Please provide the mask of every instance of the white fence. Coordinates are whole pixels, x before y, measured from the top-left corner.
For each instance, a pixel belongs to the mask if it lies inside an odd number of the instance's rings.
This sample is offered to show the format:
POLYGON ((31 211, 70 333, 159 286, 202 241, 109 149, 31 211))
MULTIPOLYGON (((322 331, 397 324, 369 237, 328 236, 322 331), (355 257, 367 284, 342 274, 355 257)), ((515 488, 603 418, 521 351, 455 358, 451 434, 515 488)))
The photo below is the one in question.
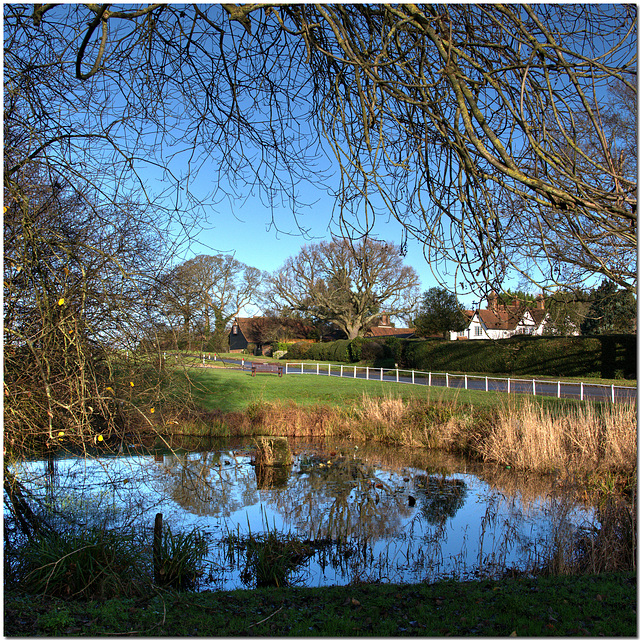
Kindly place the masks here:
POLYGON ((636 388, 632 387, 553 380, 544 380, 478 376, 463 374, 423 372, 422 371, 378 368, 349 365, 339 365, 323 363, 287 363, 285 365, 285 374, 310 374, 393 382, 462 389, 549 396, 560 398, 572 398, 582 400, 627 401, 636 402, 636 388))

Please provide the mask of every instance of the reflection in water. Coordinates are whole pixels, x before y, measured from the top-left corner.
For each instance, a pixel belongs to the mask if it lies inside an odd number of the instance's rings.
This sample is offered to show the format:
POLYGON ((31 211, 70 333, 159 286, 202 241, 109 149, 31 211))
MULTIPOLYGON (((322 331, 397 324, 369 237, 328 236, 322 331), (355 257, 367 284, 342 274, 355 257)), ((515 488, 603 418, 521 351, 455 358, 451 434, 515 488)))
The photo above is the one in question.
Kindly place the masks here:
POLYGON ((365 447, 359 448, 350 443, 295 443, 293 466, 273 467, 252 464, 252 443, 231 441, 205 451, 165 451, 89 459, 67 458, 22 464, 17 471, 33 490, 46 497, 48 505, 72 521, 75 514, 83 524, 107 522, 116 526, 149 527, 156 512, 161 511, 173 530, 202 528, 210 543, 210 578, 202 587, 236 588, 242 585, 242 573, 247 565, 245 538, 277 533, 305 544, 308 552, 288 580, 310 586, 347 583, 360 580, 392 582, 434 580, 447 575, 466 577, 499 575, 505 568, 516 567, 525 570, 540 562, 559 536, 569 536, 594 512, 573 502, 567 495, 557 500, 552 486, 542 486, 533 491, 527 479, 511 472, 504 483, 497 477, 482 479, 487 470, 447 456, 423 455, 365 447))
POLYGON ((415 480, 417 491, 421 499, 420 511, 422 515, 430 525, 435 525, 448 518, 452 518, 464 503, 467 495, 467 485, 462 479, 449 479, 434 475, 425 476, 419 475, 415 480))

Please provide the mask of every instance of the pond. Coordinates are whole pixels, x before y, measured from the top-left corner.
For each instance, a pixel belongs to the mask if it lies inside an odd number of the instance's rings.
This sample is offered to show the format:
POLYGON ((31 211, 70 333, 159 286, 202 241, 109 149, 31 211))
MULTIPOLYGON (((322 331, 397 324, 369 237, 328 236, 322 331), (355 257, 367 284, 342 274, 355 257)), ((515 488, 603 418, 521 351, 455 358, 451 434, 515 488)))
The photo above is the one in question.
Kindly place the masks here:
POLYGON ((208 542, 207 568, 198 583, 199 590, 256 587, 256 573, 249 571, 249 541, 277 537, 280 543, 296 541, 298 551, 286 574, 286 583, 311 587, 366 582, 419 582, 451 577, 462 579, 503 576, 506 570, 529 571, 547 561, 561 544, 580 530, 597 527, 595 510, 559 488, 552 478, 533 478, 506 468, 476 464, 448 454, 395 449, 343 441, 290 439, 293 465, 281 467, 255 465, 255 440, 228 439, 194 443, 178 448, 163 446, 143 451, 132 446, 114 454, 97 453, 90 456, 61 456, 22 462, 14 468, 25 485, 61 514, 61 520, 74 519, 81 526, 105 524, 111 527, 152 527, 158 512, 173 532, 200 529, 208 542))

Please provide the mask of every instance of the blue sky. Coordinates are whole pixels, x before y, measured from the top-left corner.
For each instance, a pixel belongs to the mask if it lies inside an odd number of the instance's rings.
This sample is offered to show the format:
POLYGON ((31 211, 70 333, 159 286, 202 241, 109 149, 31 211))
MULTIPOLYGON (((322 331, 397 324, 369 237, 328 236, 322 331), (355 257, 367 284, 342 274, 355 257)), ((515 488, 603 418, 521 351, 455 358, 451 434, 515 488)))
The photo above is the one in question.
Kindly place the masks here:
MULTIPOLYGON (((230 253, 239 261, 265 271, 272 272, 282 266, 287 258, 298 253, 303 245, 330 239, 332 229, 336 230, 336 225, 331 223, 333 200, 319 190, 314 196, 315 204, 298 212, 296 221, 290 209, 283 206, 273 211, 274 224, 272 220, 272 211, 256 197, 237 201, 226 199, 205 209, 208 220, 206 226, 189 245, 189 257, 201 254, 230 253), (309 231, 305 238, 298 227, 298 223, 309 231)), ((422 252, 422 246, 416 241, 409 239, 404 263, 413 267, 420 276, 421 292, 438 285, 422 252)), ((400 245, 402 237, 401 225, 395 221, 389 221, 387 216, 381 211, 374 228, 375 236, 400 245)), ((478 300, 478 296, 464 295, 459 291, 458 298, 467 307, 478 300)), ((258 310, 249 309, 248 313, 258 313, 258 310)))

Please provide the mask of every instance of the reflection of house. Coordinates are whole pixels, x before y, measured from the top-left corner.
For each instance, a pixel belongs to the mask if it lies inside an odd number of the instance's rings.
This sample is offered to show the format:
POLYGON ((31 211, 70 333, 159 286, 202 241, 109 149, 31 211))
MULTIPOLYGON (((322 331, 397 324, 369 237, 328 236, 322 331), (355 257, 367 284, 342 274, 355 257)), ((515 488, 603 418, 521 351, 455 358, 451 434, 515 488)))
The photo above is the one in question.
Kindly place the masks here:
POLYGON ((470 339, 502 339, 511 337, 515 335, 542 335, 545 325, 548 321, 549 317, 544 308, 544 297, 541 295, 536 298, 536 308, 528 308, 522 301, 515 299, 513 304, 507 305, 499 303, 497 294, 493 291, 487 298, 487 309, 481 309, 465 311, 469 319, 469 324, 463 331, 451 333, 451 340, 470 339))
POLYGON ((299 321, 291 320, 282 320, 266 317, 241 318, 237 317, 232 325, 229 336, 229 352, 241 352, 247 349, 255 350, 258 354, 266 351, 265 347, 275 341, 293 342, 304 341, 313 341, 314 328, 299 321), (278 333, 282 337, 275 337, 278 333))
POLYGON ((414 330, 409 328, 397 328, 392 326, 389 321, 389 315, 381 315, 378 325, 367 330, 364 337, 386 337, 409 338, 415 337, 414 330))

